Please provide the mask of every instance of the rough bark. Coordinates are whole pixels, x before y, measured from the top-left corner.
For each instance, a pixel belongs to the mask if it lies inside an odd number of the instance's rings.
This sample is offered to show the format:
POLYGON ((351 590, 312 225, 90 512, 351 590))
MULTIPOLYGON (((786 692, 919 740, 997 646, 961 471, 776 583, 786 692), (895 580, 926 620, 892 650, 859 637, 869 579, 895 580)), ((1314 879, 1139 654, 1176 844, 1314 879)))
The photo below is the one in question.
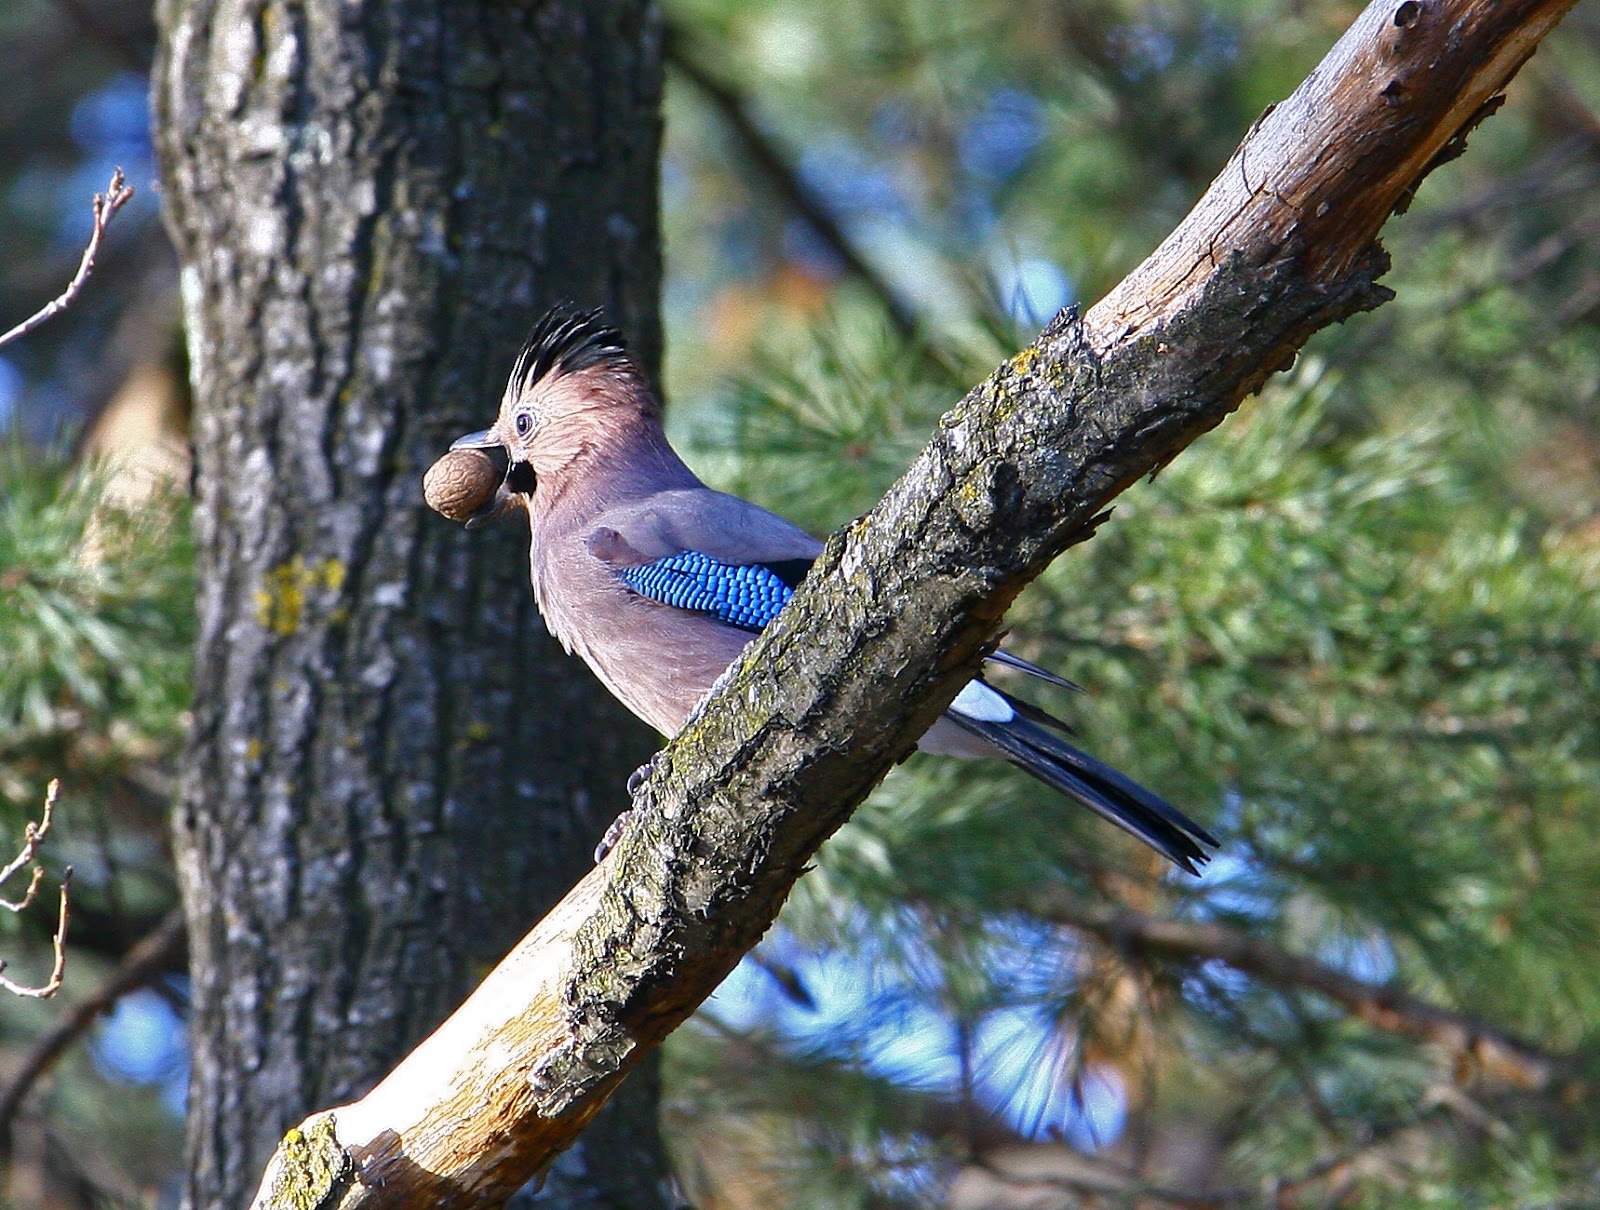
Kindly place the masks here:
MULTIPOLYGON (((331 0, 164 0, 154 98, 170 225, 179 249, 194 391, 201 599, 194 721, 175 833, 192 954, 193 996, 188 1205, 243 1206, 279 1136, 314 1106, 361 1094, 455 1005, 486 969, 578 875, 649 741, 542 633, 527 590, 525 532, 468 537, 422 508, 419 476, 442 444, 495 406, 509 359, 532 317, 557 296, 604 304, 626 324, 650 365, 657 357, 660 30, 648 0, 458 0, 344 4, 331 0)), ((663 1205, 653 1091, 646 1079, 622 1107, 604 1165, 571 1156, 560 1204, 663 1205)))
POLYGON ((449 1021, 364 1100, 312 1117, 294 1140, 324 1163, 321 1183, 286 1147, 274 1161, 257 1205, 282 1205, 291 1190, 307 1204, 398 1207, 476 1204, 569 1144, 626 1072, 699 1003, 764 931, 807 861, 970 676, 1013 596, 1061 551, 1088 536, 1109 499, 1218 423, 1318 329, 1385 300, 1378 229, 1440 157, 1449 154, 1572 0, 1386 0, 1369 8, 1294 96, 1263 117, 1181 229, 1085 319, 1063 315, 944 417, 929 446, 871 514, 835 535, 797 596, 668 747, 613 855, 579 884, 449 1021))

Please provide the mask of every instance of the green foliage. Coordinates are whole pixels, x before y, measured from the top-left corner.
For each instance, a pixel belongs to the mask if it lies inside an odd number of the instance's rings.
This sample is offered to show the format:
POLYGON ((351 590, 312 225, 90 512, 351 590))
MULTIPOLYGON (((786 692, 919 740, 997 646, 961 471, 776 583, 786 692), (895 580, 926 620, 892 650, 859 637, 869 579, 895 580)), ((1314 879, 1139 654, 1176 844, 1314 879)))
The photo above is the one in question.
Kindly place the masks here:
MULTIPOLYGON (((1510 461, 1535 441, 1525 410, 1509 416, 1461 400, 1471 422, 1445 425, 1406 409, 1350 408, 1351 382, 1313 356, 1151 482, 1128 492, 1096 539, 1053 566, 1011 612, 1019 651, 1092 687, 1091 698, 1040 697, 1084 728, 1086 744, 1217 826, 1228 842, 1213 871, 1198 885, 1174 877, 1142 893, 1184 916, 1230 921, 1285 948, 1402 985, 1563 1052, 1587 1047, 1600 1012, 1600 799, 1600 553, 1590 529, 1534 512, 1509 485, 1510 461)), ((995 925, 1055 884, 1087 898, 1103 895, 1108 868, 1144 882, 1145 857, 1020 774, 927 759, 899 771, 827 848, 785 912, 786 937, 815 957, 845 947, 880 975, 906 960, 891 1004, 918 997, 954 1021, 1055 1004, 1055 1026, 1086 1045, 1106 1024, 1091 969, 1035 920, 1031 961, 995 940, 995 925), (907 914, 899 947, 882 942, 884 923, 907 914), (915 936, 966 940, 929 951, 915 936)), ((1241 1181, 1314 1166, 1330 1145, 1315 1115, 1345 1123, 1351 1139, 1378 1131, 1435 1141, 1408 1187, 1424 1206, 1465 1178, 1504 1191, 1567 1178, 1555 1120, 1523 1111, 1518 1128, 1536 1132, 1548 1164, 1459 1130, 1435 1104, 1438 1069, 1410 1044, 1373 1033, 1324 1003, 1236 977, 1208 980, 1193 972, 1152 1013, 1158 1055, 1190 1038, 1205 1063, 1234 1066, 1248 1090, 1231 1165, 1241 1181)), ((823 529, 868 505, 904 465, 948 391, 877 329, 851 337, 834 324, 806 355, 729 393, 723 427, 742 451, 732 485, 823 529)), ((1183 1101, 1194 1076, 1166 1070, 1163 1094, 1183 1101)))
POLYGON ((127 776, 134 766, 158 763, 172 752, 181 734, 188 699, 193 637, 194 572, 186 503, 172 491, 161 492, 133 511, 106 497, 112 470, 74 469, 60 456, 39 454, 11 441, 0 449, 0 642, 7 655, 0 669, 0 798, 19 811, 35 811, 44 781, 62 775, 70 796, 88 783, 127 776))
POLYGON ((672 1047, 664 1079, 673 1092, 668 1104, 668 1126, 680 1142, 674 1165, 693 1204, 708 1204, 731 1171, 752 1170, 779 1205, 831 1210, 836 1207, 913 1207, 928 1205, 938 1192, 931 1178, 945 1160, 936 1130, 943 1107, 923 1093, 876 1078, 861 1066, 858 1054, 828 1046, 794 1047, 763 1031, 734 1036, 701 1019, 685 1027, 684 1044, 672 1047), (774 1069, 782 1071, 782 1079, 766 1078, 774 1069))
MULTIPOLYGON (((65 998, 82 997, 108 976, 118 953, 176 901, 164 830, 167 797, 187 716, 192 660, 195 575, 187 502, 175 489, 157 490, 137 506, 127 504, 125 470, 74 465, 62 454, 31 449, 12 439, 0 446, 0 736, 0 832, 9 857, 25 819, 37 818, 46 781, 58 776, 63 786, 54 826, 39 859, 54 869, 75 865, 65 998)), ((30 1100, 27 1115, 49 1123, 51 1148, 79 1156, 68 1168, 101 1193, 101 1204, 122 1204, 167 1180, 180 1145, 181 1125, 158 1091, 182 1073, 156 1071, 131 1081, 80 1047, 64 1056, 30 1100)), ((48 884, 39 904, 20 917, 0 913, 5 956, 21 976, 48 961, 47 931, 54 925, 54 896, 48 884)), ((62 1000, 5 1004, 6 1044, 24 1051, 60 1022, 62 1000)))
MULTIPOLYGON (((903 1180, 925 1203, 1000 1139, 1015 1144, 1042 1122, 1082 1131, 1086 1089, 1111 1079, 1129 1119, 1081 1148, 1169 1177, 1162 1148, 1197 1138, 1216 1148, 1215 1168, 1167 1187, 1246 1190, 1304 1179, 1304 1203, 1394 1206, 1590 1205, 1600 1164, 1600 1123, 1571 1102, 1484 1078, 1295 984, 1106 944, 1051 919, 1051 896, 1242 929, 1250 937, 1373 983, 1399 987, 1594 1067, 1600 1008, 1600 569, 1599 344, 1594 335, 1594 149, 1549 163, 1549 115, 1530 108, 1490 121, 1391 231, 1398 302, 1320 337, 1298 366, 1150 482, 1124 493, 1112 522, 1050 569, 1012 609, 1013 647, 1091 688, 1088 698, 1023 687, 1082 730, 1082 742, 1217 828, 1227 843, 1203 881, 1163 873, 1124 839, 1012 771, 916 757, 825 848, 764 952, 819 1002, 811 1008, 752 974, 733 1017, 673 1040, 671 1098, 680 1151, 724 1159, 705 1187, 724 1190, 788 1157, 781 1204, 894 1204, 903 1180), (922 1065, 883 1061, 916 1042, 922 1065), (1359 1157, 1330 1181, 1330 1157, 1359 1157), (755 1092, 741 1075, 760 1050, 755 1092), (740 1135, 743 1160, 715 1148, 740 1135)), ((899 337, 870 299, 848 284, 808 318, 771 299, 749 365, 726 390, 679 398, 674 420, 716 482, 825 532, 868 509, 919 448, 939 415, 1021 342, 973 274, 929 269, 928 252, 973 266, 1028 254, 1062 263, 1086 300, 1118 278, 1178 217, 1260 108, 1294 85, 1338 30, 1329 10, 1074 5, 1074 62, 1051 56, 1061 29, 1022 4, 1001 25, 939 41, 931 3, 846 6, 841 24, 896 13, 893 39, 843 37, 777 83, 750 67, 792 141, 847 137, 865 165, 916 178, 910 217, 892 243, 861 222, 861 245, 911 267, 932 305, 916 338, 899 337), (1004 87, 1038 97, 1039 142, 983 199, 992 219, 962 230, 962 131, 1004 87), (868 44, 895 52, 828 85, 868 44), (911 138, 882 136, 885 109, 911 138)), ((762 56, 761 21, 803 19, 781 3, 730 10, 707 3, 723 19, 729 55, 762 56)), ((1560 53, 1593 77, 1595 60, 1566 41, 1560 53)))

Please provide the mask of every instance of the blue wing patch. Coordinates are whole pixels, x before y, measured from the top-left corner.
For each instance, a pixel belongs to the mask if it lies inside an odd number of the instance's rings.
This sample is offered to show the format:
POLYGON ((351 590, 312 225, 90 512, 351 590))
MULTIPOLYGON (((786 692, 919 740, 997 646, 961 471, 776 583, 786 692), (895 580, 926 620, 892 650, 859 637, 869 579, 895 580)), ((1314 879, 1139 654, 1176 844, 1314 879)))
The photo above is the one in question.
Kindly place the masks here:
POLYGON ((641 595, 671 607, 708 614, 724 624, 753 632, 760 632, 787 603, 794 591, 779 573, 761 564, 741 565, 722 562, 697 551, 684 551, 641 565, 620 569, 618 574, 629 587, 641 595))

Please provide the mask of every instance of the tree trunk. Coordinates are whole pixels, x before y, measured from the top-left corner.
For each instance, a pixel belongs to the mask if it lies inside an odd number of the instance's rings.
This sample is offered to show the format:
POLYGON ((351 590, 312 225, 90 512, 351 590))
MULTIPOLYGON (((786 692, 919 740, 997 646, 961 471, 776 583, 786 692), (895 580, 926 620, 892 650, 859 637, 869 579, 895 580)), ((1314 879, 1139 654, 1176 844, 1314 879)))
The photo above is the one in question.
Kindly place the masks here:
MULTIPOLYGON (((657 192, 660 50, 654 9, 644 0, 336 4, 333 0, 164 0, 154 94, 169 220, 179 250, 194 392, 201 596, 194 718, 175 837, 194 971, 188 1205, 246 1205, 279 1136, 314 1107, 359 1096, 450 1011, 490 965, 579 875, 650 742, 555 646, 537 622, 526 577, 526 530, 469 535, 424 511, 418 479, 440 447, 491 409, 529 319, 558 296, 607 305, 651 366, 659 353, 657 192)), ((605 1165, 564 1157, 559 1204, 665 1204, 652 1078, 633 1082, 608 1128, 605 1165)))

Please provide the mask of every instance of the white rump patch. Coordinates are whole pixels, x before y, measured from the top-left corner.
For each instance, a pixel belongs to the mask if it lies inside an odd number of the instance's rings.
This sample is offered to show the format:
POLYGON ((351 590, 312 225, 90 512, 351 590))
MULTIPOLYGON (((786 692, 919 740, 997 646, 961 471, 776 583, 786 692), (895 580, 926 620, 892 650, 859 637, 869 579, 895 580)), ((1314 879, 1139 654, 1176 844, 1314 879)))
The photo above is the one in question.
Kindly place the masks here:
POLYGON ((1016 716, 1015 711, 997 691, 975 680, 970 682, 961 690, 952 703, 951 708, 954 712, 976 721, 992 723, 1002 723, 1012 721, 1016 716))

